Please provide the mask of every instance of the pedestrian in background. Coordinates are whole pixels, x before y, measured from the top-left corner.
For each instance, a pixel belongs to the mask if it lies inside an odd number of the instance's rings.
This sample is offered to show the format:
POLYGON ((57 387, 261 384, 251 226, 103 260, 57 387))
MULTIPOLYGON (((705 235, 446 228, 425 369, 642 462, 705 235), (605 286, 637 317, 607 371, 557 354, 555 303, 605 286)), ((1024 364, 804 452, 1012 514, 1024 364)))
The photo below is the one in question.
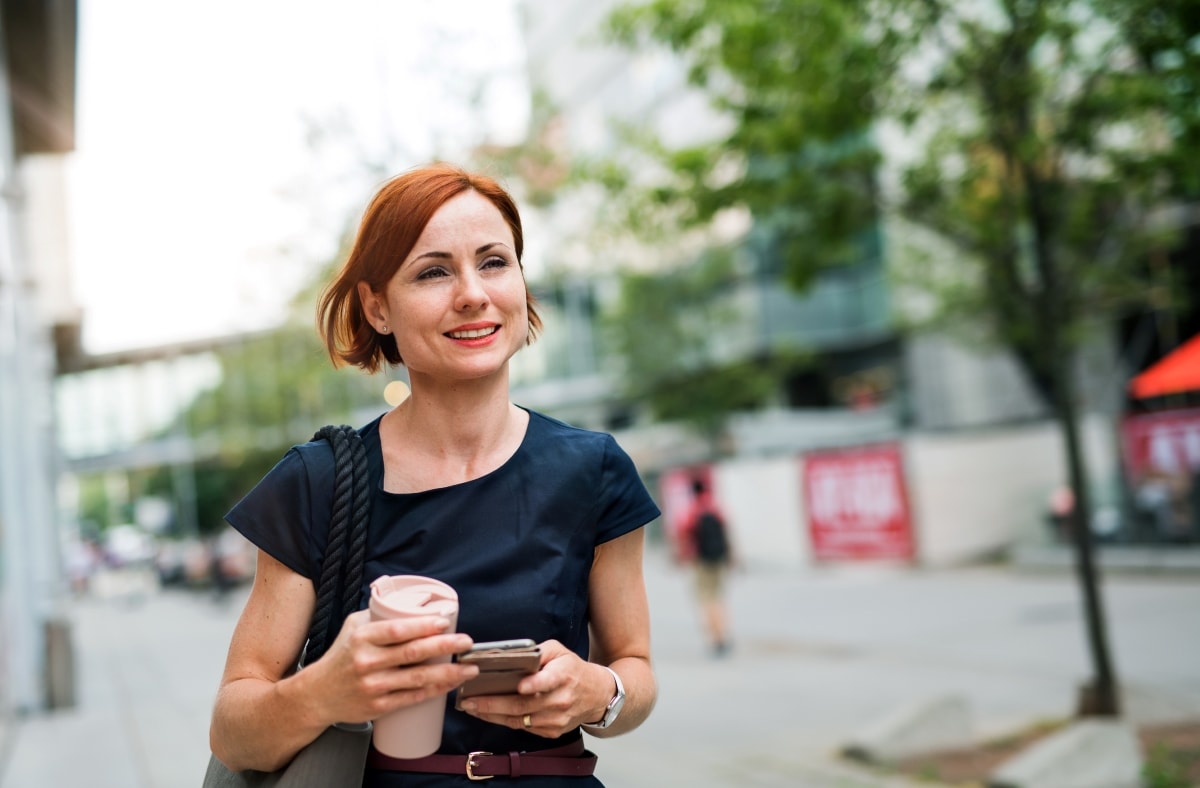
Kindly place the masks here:
POLYGON ((322 297, 318 308, 327 347, 336 364, 353 364, 370 373, 401 363, 408 368, 411 396, 361 429, 373 494, 359 611, 350 615, 326 654, 296 673, 290 673, 308 631, 329 523, 329 491, 308 485, 309 474, 332 479, 332 451, 324 440, 295 447, 227 516, 230 524, 260 548, 256 576, 232 640, 212 719, 212 753, 231 769, 277 770, 333 723, 360 723, 437 696, 447 695, 439 758, 397 759, 371 750, 363 786, 439 786, 520 773, 537 786, 599 786, 579 762, 595 763, 580 733, 607 737, 635 729, 649 715, 657 694, 649 653, 649 614, 642 567, 644 525, 660 515, 630 459, 610 435, 573 427, 512 403, 509 393, 509 361, 542 327, 522 269, 523 237, 519 214, 510 196, 493 179, 437 164, 411 171, 386 182, 368 207, 347 261, 322 297), (477 674, 478 667, 457 662, 429 663, 467 651, 474 642, 530 638, 540 643, 541 670, 521 680, 517 694, 478 696, 457 709, 450 692, 477 674), (458 591, 457 633, 439 616, 371 621, 367 610, 370 583, 382 575, 431 576, 458 591), (497 771, 480 774, 477 757, 493 754, 497 771))
POLYGON ((693 498, 682 520, 677 543, 678 558, 693 568, 695 590, 712 655, 719 657, 727 655, 731 648, 729 629, 729 617, 726 602, 726 576, 734 560, 726 520, 714 501, 712 494, 704 479, 697 477, 692 480, 693 498))

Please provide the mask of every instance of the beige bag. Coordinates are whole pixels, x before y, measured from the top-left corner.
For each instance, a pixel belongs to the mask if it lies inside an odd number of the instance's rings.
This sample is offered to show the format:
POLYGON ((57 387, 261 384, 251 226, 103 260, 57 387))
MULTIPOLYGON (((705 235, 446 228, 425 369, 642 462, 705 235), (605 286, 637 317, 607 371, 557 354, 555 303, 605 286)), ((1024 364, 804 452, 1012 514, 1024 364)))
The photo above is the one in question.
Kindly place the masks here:
POLYGON ((355 788, 361 785, 372 729, 371 722, 365 722, 356 726, 339 723, 325 730, 318 738, 302 749, 286 767, 274 772, 247 771, 233 772, 211 755, 203 784, 204 788, 355 788))

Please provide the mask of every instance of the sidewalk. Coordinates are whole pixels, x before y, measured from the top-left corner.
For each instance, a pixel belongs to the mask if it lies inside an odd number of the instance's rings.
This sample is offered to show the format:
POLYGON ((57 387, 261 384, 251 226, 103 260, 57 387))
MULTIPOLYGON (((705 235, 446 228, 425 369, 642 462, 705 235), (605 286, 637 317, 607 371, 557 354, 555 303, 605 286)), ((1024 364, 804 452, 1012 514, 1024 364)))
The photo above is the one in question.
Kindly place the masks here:
MULTIPOLYGON (((590 740, 601 759, 598 775, 610 786, 797 786, 801 788, 875 788, 907 784, 879 778, 839 762, 832 754, 853 733, 899 704, 945 692, 961 693, 971 704, 978 735, 1003 732, 1035 720, 1069 716, 1077 687, 1089 674, 1077 587, 1070 572, 1032 574, 993 568, 930 572, 866 567, 805 571, 757 570, 735 576, 731 596, 736 643, 732 657, 715 661, 704 653, 688 577, 653 551, 647 559, 660 697, 655 712, 640 730, 614 740, 590 740)), ((244 589, 222 604, 201 593, 159 592, 140 599, 85 599, 74 607, 78 708, 21 720, 10 733, 7 760, 0 760, 0 785, 4 788, 85 785, 95 788, 196 788, 207 761, 208 714, 244 589)), ((1200 577, 1109 576, 1103 588, 1115 661, 1123 681, 1200 702, 1200 626, 1200 577)))

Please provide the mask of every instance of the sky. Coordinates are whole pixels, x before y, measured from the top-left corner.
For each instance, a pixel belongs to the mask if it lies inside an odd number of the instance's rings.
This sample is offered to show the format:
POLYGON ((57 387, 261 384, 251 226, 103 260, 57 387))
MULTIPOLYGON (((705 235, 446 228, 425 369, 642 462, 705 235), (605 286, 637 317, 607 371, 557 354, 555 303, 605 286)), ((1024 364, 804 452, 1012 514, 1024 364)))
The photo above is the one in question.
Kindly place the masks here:
POLYGON ((212 0, 201 4, 157 0, 80 0, 76 148, 69 165, 69 225, 74 297, 83 309, 85 350, 98 353, 265 328, 280 320, 292 294, 335 254, 337 238, 360 212, 383 177, 436 157, 454 158, 480 140, 513 141, 521 133, 529 110, 515 0, 212 0))

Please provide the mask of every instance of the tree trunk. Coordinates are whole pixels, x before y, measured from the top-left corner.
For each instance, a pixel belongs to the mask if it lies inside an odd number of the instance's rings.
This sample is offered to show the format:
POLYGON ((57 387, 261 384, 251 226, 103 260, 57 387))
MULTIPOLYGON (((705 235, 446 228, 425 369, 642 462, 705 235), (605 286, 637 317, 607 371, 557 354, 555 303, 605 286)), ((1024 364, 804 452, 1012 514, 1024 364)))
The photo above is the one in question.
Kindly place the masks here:
MULTIPOLYGON (((1030 371, 1043 374, 1053 388, 1052 405, 1060 423, 1071 486, 1075 501, 1069 522, 1076 555, 1076 568, 1083 598, 1087 636, 1095 674, 1091 684, 1083 688, 1077 713, 1087 716, 1117 716, 1119 712, 1118 692, 1108 644, 1103 606, 1094 558, 1088 478, 1080 443, 1075 386, 1075 353, 1063 331, 1074 322, 1076 303, 1070 280, 1064 281, 1056 254, 1055 233, 1061 225, 1059 191, 1054 181, 1043 179, 1036 162, 1022 156, 1019 148, 1012 152, 1011 160, 1025 185, 1025 211, 1033 237, 1033 263, 1041 279, 1040 297, 1034 303, 1042 347, 1031 354, 1042 359, 1030 371)), ((1017 127, 1023 140, 1033 139, 1035 135, 1029 103, 1018 102, 1017 127)), ((1028 78, 1029 51, 1022 53, 1020 73, 1028 78)))
POLYGON ((1091 526, 1091 506, 1088 491, 1086 464, 1081 450, 1073 378, 1073 365, 1064 361, 1056 375, 1057 413, 1063 438, 1070 483, 1076 500, 1069 523, 1076 555, 1075 565, 1083 595, 1086 629, 1095 674, 1092 682, 1083 689, 1079 701, 1078 713, 1083 716, 1118 716, 1120 712, 1119 692, 1109 650, 1104 609, 1094 557, 1094 547, 1091 526))

